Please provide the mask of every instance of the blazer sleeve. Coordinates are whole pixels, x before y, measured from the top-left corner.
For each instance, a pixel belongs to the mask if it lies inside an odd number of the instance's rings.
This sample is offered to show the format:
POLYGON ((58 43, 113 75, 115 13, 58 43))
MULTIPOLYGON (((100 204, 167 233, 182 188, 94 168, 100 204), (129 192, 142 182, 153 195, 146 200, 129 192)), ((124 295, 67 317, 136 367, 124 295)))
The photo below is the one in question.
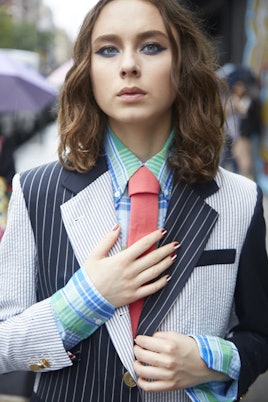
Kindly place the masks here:
POLYGON ((55 370, 72 365, 71 361, 63 346, 52 311, 49 299, 36 303, 36 255, 34 238, 27 210, 17 174, 13 179, 13 193, 9 205, 8 224, 0 246, 0 340, 0 373, 22 370, 29 370, 31 364, 37 364, 45 358, 48 363, 48 370, 55 370))
POLYGON ((257 376, 268 369, 268 264, 265 240, 265 222, 263 213, 262 192, 258 187, 257 201, 251 223, 249 227, 240 258, 235 297, 235 307, 238 320, 238 325, 233 330, 230 340, 236 345, 240 355, 241 363, 241 367, 239 383, 239 396, 246 392, 248 388, 255 380, 257 376))

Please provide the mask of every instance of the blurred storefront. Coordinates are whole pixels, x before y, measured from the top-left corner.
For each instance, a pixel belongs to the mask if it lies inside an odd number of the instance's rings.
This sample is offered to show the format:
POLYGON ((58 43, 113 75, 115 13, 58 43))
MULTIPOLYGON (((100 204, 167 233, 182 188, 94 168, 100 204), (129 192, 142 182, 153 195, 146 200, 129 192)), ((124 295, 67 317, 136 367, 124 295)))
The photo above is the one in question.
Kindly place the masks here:
POLYGON ((248 4, 248 0, 217 0, 185 0, 185 2, 189 7, 197 12, 203 22, 205 28, 211 37, 218 52, 218 63, 221 65, 231 62, 237 64, 242 63, 244 50, 246 39, 245 21, 246 11, 248 4))
POLYGON ((259 81, 260 89, 260 95, 262 107, 262 120, 263 126, 260 139, 258 169, 258 181, 266 194, 268 194, 268 0, 219 0, 216 2, 213 0, 186 0, 186 4, 197 11, 204 23, 205 28, 212 39, 218 54, 218 61, 219 65, 223 65, 227 63, 240 64, 251 69, 259 81))

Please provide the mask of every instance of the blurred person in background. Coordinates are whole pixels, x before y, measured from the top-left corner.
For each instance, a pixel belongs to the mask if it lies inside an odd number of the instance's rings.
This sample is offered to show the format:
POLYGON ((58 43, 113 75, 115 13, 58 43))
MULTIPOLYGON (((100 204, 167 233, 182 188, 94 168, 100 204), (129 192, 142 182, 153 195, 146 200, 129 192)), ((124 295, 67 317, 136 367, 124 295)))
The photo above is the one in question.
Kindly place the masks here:
POLYGON ((226 123, 225 127, 226 139, 226 149, 222 159, 221 165, 224 166, 231 162, 231 167, 233 171, 247 176, 250 169, 251 172, 251 157, 249 140, 241 136, 241 122, 247 118, 251 100, 247 92, 245 84, 239 80, 232 84, 230 97, 228 98, 226 108, 226 123))
POLYGON ((249 70, 246 77, 242 77, 242 73, 246 71, 241 68, 233 72, 234 78, 229 79, 230 95, 227 100, 226 109, 226 119, 225 130, 226 140, 224 149, 222 155, 221 166, 228 168, 233 171, 253 179, 256 179, 256 160, 259 155, 259 141, 262 131, 261 106, 257 82, 249 70))
POLYGON ((260 138, 262 128, 261 119, 261 106, 259 98, 254 91, 249 89, 244 82, 238 81, 233 84, 233 87, 231 101, 233 108, 234 115, 236 115, 237 127, 237 135, 234 136, 233 148, 232 149, 233 155, 237 163, 238 173, 250 178, 255 178, 255 161, 253 158, 253 142, 255 137, 260 138))
MULTIPOLYGON (((212 48, 191 13, 174 0, 100 0, 85 18, 74 48, 74 61, 62 89, 59 111, 59 160, 15 176, 7 226, 0 249, 0 372, 31 370, 37 373, 31 402, 154 402, 229 401, 239 400, 258 376, 268 368, 268 266, 261 190, 253 181, 220 168, 219 164, 223 141, 224 114, 220 92, 221 81, 216 74, 212 48), (132 244, 128 244, 132 206, 129 182, 145 166, 158 185, 157 203, 158 221, 156 228, 132 244), (141 313, 135 323, 131 314, 133 303, 141 301, 141 313)), ((146 215, 138 223, 149 220, 146 215)))
POLYGON ((254 86, 250 86, 247 91, 249 99, 249 105, 246 113, 241 116, 239 131, 239 137, 238 135, 239 142, 234 151, 235 152, 239 168, 239 173, 243 174, 243 175, 256 180, 256 165, 257 161, 260 156, 260 142, 263 128, 261 112, 261 104, 258 87, 254 86))

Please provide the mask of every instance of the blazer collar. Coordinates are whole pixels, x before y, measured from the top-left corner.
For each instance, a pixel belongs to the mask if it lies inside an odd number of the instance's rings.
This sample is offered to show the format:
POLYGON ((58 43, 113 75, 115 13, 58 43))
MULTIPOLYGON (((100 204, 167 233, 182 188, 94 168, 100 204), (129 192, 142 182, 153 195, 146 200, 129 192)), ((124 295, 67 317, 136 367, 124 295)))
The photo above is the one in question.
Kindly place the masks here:
POLYGON ((91 169, 84 173, 82 173, 71 171, 64 170, 62 183, 64 187, 65 187, 73 193, 77 194, 98 178, 104 173, 108 170, 106 159, 105 155, 101 155, 98 159, 95 165, 91 169))
MULTIPOLYGON (((106 158, 104 154, 98 157, 98 159, 95 166, 91 169, 84 173, 80 173, 71 171, 64 170, 62 183, 64 187, 65 187, 71 191, 75 194, 84 189, 88 185, 94 181, 101 175, 107 171, 108 169, 106 158)), ((195 192, 198 195, 204 199, 217 192, 219 188, 216 180, 211 180, 210 182, 192 185, 191 187, 195 192)))
POLYGON ((215 179, 205 183, 201 183, 195 184, 191 186, 192 188, 195 192, 198 195, 203 199, 204 199, 212 195, 218 191, 219 189, 219 187, 215 179))

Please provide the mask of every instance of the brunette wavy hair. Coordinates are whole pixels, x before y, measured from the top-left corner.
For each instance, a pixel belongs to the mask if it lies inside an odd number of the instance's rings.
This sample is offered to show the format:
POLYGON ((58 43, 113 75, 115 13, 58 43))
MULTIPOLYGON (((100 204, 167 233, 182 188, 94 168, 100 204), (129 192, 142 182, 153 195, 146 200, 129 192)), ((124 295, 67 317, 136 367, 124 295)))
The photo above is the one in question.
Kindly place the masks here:
MULTIPOLYGON (((172 46, 173 64, 171 76, 172 83, 176 91, 176 98, 173 107, 173 125, 175 133, 171 156, 169 162, 174 169, 180 181, 190 183, 206 182, 214 178, 218 168, 220 155, 224 140, 223 128, 224 120, 224 113, 221 94, 222 84, 220 79, 215 72, 216 67, 213 49, 210 43, 192 12, 181 5, 175 0, 143 0, 151 3, 157 7, 163 19, 172 46), (172 29, 177 31, 179 42, 174 36, 172 29)), ((100 154, 103 135, 107 126, 107 117, 98 106, 94 97, 90 76, 91 52, 91 37, 95 22, 105 5, 114 0, 100 0, 97 4, 86 16, 74 46, 73 65, 67 75, 61 92, 58 118, 60 141, 58 152, 61 163, 68 169, 83 172, 89 170, 95 163, 100 154)))

